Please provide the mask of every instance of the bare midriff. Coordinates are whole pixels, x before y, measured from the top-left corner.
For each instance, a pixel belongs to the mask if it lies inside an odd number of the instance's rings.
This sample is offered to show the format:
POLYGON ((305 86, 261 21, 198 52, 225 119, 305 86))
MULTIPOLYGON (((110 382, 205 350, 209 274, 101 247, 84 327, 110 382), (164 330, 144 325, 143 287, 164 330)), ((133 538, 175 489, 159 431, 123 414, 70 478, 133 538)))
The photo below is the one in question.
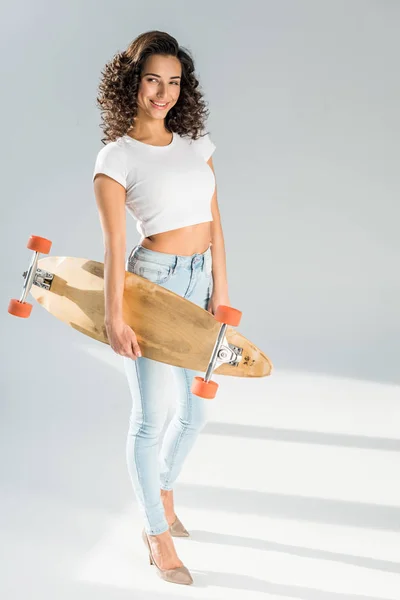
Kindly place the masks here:
POLYGON ((154 251, 177 255, 190 256, 196 253, 203 253, 209 248, 211 240, 211 221, 198 224, 160 233, 143 238, 139 243, 144 247, 154 251))

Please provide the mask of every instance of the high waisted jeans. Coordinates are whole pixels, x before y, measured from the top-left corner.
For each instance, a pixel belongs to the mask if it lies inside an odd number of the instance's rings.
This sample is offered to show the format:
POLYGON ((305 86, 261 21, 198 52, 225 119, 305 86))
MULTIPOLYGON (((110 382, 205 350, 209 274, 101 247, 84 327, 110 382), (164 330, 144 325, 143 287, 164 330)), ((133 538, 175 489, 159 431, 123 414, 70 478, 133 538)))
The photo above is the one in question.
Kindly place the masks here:
MULTIPOLYGON (((185 460, 206 421, 207 401, 191 393, 191 385, 195 375, 204 376, 204 373, 162 363, 142 356, 135 360, 123 357, 125 369, 133 402, 126 447, 127 466, 140 511, 144 519, 146 532, 150 535, 158 535, 169 528, 165 515, 160 493, 160 489, 171 490, 185 460), (163 401, 163 383, 166 371, 173 371, 177 385, 174 394, 176 398, 176 411, 166 429, 159 454, 159 437, 165 423, 168 407, 163 401)), ((136 245, 131 253, 126 264, 127 270, 170 290, 206 309, 213 289, 211 249, 188 256, 177 255, 158 252, 136 245)))

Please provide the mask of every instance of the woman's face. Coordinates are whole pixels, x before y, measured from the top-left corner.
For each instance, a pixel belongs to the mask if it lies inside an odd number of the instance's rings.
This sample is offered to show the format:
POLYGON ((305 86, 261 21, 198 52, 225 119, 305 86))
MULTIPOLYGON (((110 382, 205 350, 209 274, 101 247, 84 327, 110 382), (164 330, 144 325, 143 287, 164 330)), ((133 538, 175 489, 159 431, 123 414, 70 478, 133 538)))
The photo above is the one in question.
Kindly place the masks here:
POLYGON ((152 55, 145 61, 142 73, 137 97, 138 113, 140 108, 152 118, 159 119, 165 119, 167 112, 177 103, 180 93, 180 88, 182 67, 180 61, 176 57, 159 55, 152 55), (153 104, 154 102, 164 106, 158 107, 153 104))

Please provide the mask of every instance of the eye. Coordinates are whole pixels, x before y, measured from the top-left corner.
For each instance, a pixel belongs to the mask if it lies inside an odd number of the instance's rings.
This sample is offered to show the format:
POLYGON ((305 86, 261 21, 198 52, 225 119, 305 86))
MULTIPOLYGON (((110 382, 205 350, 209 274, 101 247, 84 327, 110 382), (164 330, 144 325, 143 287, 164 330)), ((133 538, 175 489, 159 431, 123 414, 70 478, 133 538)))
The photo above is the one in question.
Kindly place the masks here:
MULTIPOLYGON (((151 78, 146 80, 149 82, 154 81, 158 81, 154 78, 151 78)), ((170 82, 173 83, 176 85, 179 85, 179 82, 170 82)))

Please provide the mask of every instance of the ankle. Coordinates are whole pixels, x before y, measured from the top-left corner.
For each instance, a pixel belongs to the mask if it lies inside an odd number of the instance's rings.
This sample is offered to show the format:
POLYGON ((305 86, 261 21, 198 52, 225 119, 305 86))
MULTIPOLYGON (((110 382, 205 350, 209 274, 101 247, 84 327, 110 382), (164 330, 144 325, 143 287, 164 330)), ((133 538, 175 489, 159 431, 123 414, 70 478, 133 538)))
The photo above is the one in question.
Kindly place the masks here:
POLYGON ((153 541, 159 541, 157 540, 163 541, 167 539, 172 539, 169 529, 167 529, 167 530, 159 534, 148 534, 148 538, 149 538, 153 541))

